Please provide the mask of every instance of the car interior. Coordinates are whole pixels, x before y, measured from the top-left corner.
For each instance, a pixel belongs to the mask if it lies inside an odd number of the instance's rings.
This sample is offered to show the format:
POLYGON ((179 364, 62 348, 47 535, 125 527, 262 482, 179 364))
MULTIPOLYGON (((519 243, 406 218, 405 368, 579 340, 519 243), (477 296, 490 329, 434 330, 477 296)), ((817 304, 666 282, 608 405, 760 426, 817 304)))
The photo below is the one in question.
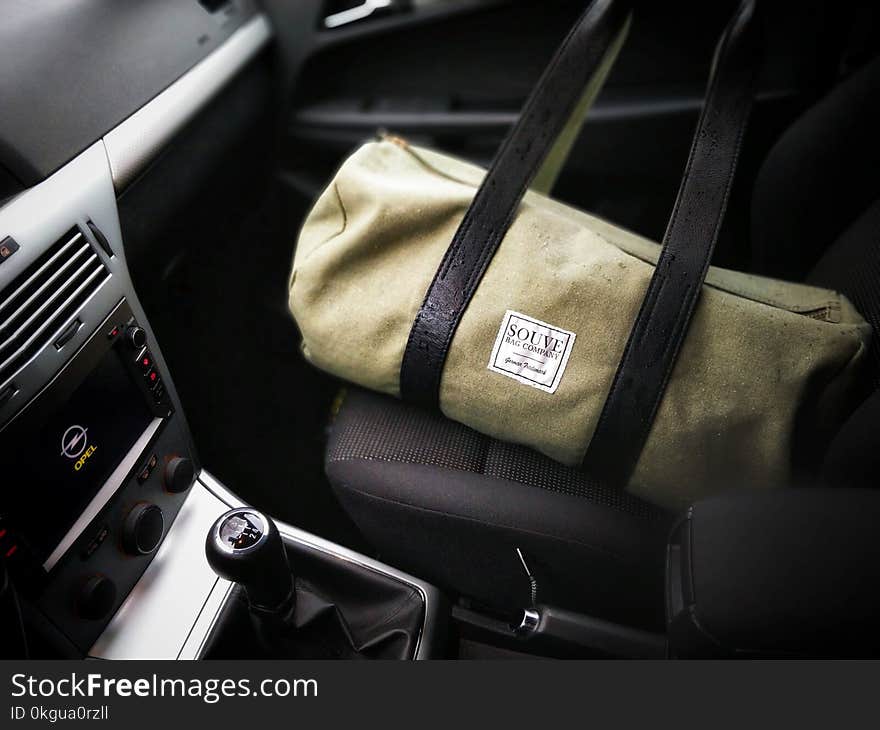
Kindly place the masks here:
MULTIPOLYGON (((880 516, 880 343, 872 339, 845 422, 812 450, 788 488, 727 491, 673 512, 520 445, 491 438, 432 410, 348 384, 308 364, 287 301, 297 235, 313 204, 346 157, 366 141, 392 135, 487 168, 559 42, 588 4, 583 0, 140 0, 130 2, 7 0, 0 11, 0 601, 0 652, 5 658, 186 659, 432 659, 809 657, 870 656, 880 651, 880 546, 875 532, 880 516)), ((843 292, 875 330, 880 321, 880 6, 850 0, 763 4, 763 50, 752 112, 712 265, 843 292)), ((702 105, 716 44, 737 3, 637 2, 628 37, 552 188, 552 197, 654 241, 663 239, 702 105)))

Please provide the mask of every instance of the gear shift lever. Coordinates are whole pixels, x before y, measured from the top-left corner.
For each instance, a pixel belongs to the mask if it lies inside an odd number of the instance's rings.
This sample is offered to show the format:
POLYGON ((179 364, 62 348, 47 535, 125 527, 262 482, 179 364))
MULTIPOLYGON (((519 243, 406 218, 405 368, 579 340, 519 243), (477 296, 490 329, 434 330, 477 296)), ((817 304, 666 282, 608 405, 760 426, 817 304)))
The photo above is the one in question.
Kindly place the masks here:
POLYGON ((236 508, 222 515, 212 526, 206 541, 206 555, 211 568, 221 577, 241 585, 245 590, 252 612, 263 618, 271 618, 283 624, 292 618, 296 602, 296 596, 293 572, 290 567, 282 539, 275 523, 267 516, 251 508, 236 508))

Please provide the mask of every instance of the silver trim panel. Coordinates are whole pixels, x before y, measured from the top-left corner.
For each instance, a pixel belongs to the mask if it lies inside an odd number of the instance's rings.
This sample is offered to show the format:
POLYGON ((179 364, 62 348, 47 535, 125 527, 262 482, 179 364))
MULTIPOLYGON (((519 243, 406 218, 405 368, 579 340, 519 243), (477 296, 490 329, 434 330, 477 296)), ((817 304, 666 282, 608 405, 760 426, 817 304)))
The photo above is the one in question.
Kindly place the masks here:
POLYGON ((207 600, 183 647, 177 657, 178 660, 196 660, 203 652, 206 642, 219 618, 221 612, 233 590, 235 584, 218 579, 207 600))
MULTIPOLYGON (((279 531, 285 538, 331 555, 335 558, 373 570, 413 586, 422 595, 425 605, 425 615, 423 629, 416 648, 415 659, 427 659, 434 644, 435 634, 443 619, 439 612, 442 602, 440 591, 434 586, 395 568, 332 542, 280 521, 276 521, 279 531)), ((202 470, 198 480, 213 493, 232 508, 250 506, 229 490, 206 470, 202 470)))
MULTIPOLYGON (((208 565, 204 545, 213 522, 231 508, 249 506, 203 469, 154 559, 101 636, 89 651, 91 657, 110 659, 199 659, 204 651, 206 642, 230 595, 232 584, 217 577, 208 565)), ((428 659, 435 644, 436 632, 441 625, 441 595, 435 587, 387 565, 279 521, 278 528, 284 538, 405 582, 419 591, 425 601, 425 618, 415 655, 415 659, 428 659)))
POLYGON ((108 502, 123 484, 128 474, 134 467, 149 443, 158 430, 164 420, 156 417, 149 425, 134 444, 125 456, 62 539, 58 545, 43 564, 44 569, 48 571, 52 569, 99 512, 108 502))
POLYGON ((218 578, 209 567, 205 553, 205 539, 214 521, 227 510, 227 506, 197 482, 193 486, 163 542, 150 564, 104 631, 89 651, 89 656, 106 659, 178 659, 192 642, 201 645, 203 637, 194 638, 192 634, 202 632, 212 622, 231 584, 218 578))
POLYGON ((272 34, 269 22, 265 14, 258 14, 239 29, 221 46, 156 97, 108 133, 104 140, 116 192, 121 192, 208 101, 252 59, 266 45, 272 34))
POLYGON ((365 0, 362 4, 327 16, 324 20, 324 24, 325 28, 330 29, 338 28, 356 22, 368 19, 375 13, 380 10, 392 7, 392 0, 365 0))

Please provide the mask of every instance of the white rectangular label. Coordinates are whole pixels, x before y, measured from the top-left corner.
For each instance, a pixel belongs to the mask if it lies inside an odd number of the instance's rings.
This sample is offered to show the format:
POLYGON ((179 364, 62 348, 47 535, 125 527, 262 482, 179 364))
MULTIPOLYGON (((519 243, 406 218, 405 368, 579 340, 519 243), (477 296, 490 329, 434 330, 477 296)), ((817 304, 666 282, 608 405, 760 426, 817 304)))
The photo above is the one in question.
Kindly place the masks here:
POLYGON ((488 369, 549 393, 555 393, 561 380, 575 340, 575 333, 555 327, 549 324, 508 309, 504 316, 490 358, 488 369))

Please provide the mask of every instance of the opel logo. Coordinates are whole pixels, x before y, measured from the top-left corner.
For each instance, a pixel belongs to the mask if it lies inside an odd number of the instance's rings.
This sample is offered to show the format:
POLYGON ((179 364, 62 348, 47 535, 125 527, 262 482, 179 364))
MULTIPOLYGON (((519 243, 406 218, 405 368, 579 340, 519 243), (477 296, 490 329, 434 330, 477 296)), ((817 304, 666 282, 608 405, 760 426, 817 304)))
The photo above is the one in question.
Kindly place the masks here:
POLYGON ((81 455, 85 449, 87 442, 87 428, 77 425, 71 425, 65 432, 61 441, 62 449, 61 454, 71 459, 75 459, 81 455))

